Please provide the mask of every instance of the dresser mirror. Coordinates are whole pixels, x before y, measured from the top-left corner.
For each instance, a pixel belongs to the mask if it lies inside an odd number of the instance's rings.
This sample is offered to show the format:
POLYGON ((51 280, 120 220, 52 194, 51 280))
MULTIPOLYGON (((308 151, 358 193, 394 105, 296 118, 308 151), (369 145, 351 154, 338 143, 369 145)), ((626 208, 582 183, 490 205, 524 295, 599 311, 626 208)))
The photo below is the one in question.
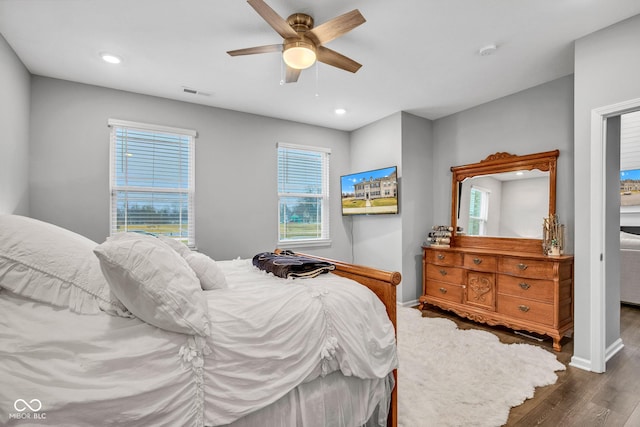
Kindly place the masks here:
POLYGON ((497 249, 513 249, 535 252, 541 251, 543 219, 555 213, 556 203, 556 169, 559 150, 520 156, 502 152, 491 155, 478 163, 452 167, 452 206, 451 223, 455 230, 461 226, 461 231, 454 231, 453 245, 497 249))

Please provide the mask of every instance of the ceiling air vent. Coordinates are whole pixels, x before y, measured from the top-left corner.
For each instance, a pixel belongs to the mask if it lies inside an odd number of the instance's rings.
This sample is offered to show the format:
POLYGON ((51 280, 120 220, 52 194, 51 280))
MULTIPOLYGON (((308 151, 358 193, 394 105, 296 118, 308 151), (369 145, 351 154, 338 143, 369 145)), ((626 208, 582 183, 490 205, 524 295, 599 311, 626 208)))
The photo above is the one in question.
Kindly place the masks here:
POLYGON ((186 93, 196 95, 207 96, 211 96, 211 93, 209 93, 186 87, 183 86, 183 92, 186 93))

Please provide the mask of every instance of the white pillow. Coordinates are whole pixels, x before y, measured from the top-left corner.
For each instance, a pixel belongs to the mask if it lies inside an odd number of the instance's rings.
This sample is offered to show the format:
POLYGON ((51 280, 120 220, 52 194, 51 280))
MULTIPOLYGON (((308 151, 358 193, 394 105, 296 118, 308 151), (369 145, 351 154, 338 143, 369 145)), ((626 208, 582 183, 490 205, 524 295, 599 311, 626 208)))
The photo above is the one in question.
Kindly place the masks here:
POLYGON ((185 256, 185 260, 195 273, 199 280, 202 289, 205 290, 226 289, 227 287, 226 277, 220 268, 213 259, 202 253, 196 252, 191 252, 185 256))
POLYGON ((169 246, 177 252, 183 257, 186 257, 191 251, 189 247, 183 243, 173 238, 163 235, 159 235, 156 237, 169 246))
POLYGON ((222 289, 227 288, 226 277, 214 260, 202 253, 194 252, 184 244, 177 240, 167 236, 159 235, 158 238, 170 246, 185 259, 193 270, 200 281, 201 287, 204 290, 222 289))
POLYGON ((61 307, 66 307, 75 312, 86 314, 96 314, 101 312, 101 307, 108 312, 125 316, 129 315, 116 298, 112 296, 108 285, 100 269, 99 262, 93 252, 97 243, 69 230, 39 220, 17 215, 0 215, 0 286, 12 292, 37 301, 61 307))
POLYGON ((137 317, 150 324, 163 329, 175 332, 205 336, 209 333, 208 307, 198 279, 185 260, 170 247, 155 237, 132 233, 119 233, 95 248, 94 252, 98 256, 102 270, 112 291, 124 305, 137 317))

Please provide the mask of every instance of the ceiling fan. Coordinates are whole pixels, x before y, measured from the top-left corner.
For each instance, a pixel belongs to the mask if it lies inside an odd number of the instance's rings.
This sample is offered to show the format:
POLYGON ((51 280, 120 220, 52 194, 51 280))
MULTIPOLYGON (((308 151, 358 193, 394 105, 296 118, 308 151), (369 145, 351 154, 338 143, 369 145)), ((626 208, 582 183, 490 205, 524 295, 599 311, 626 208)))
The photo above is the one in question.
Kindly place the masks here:
POLYGON ((367 21, 356 8, 351 11, 330 20, 316 27, 312 17, 303 13, 294 13, 285 20, 262 0, 248 0, 248 2, 269 25, 284 39, 282 43, 228 51, 229 56, 247 55, 277 52, 281 52, 286 66, 285 83, 292 83, 297 81, 302 69, 308 68, 317 61, 354 73, 361 67, 359 63, 339 53, 324 46, 324 44, 341 36, 367 21))

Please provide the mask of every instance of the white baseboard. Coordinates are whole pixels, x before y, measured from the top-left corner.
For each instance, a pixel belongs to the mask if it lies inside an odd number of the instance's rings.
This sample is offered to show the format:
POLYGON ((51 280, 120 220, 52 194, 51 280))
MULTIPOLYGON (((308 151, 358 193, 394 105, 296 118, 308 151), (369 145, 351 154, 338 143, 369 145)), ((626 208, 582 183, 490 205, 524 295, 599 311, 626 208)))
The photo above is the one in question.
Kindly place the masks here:
MULTIPOLYGON (((593 369, 593 366, 590 360, 574 356, 573 356, 569 365, 577 368, 593 372, 598 372, 593 369)), ((605 363, 609 360, 624 348, 624 345, 621 339, 619 338, 605 350, 605 363)))
POLYGON ((619 352, 624 348, 624 345, 621 338, 618 338, 615 342, 606 349, 605 354, 605 362, 608 361, 619 352))
POLYGON ((590 360, 574 356, 573 356, 569 364, 570 366, 578 368, 584 370, 588 371, 592 371, 592 364, 590 360))
POLYGON ((405 307, 414 307, 418 305, 419 305, 419 300, 416 299, 414 300, 404 302, 400 302, 396 303, 400 306, 405 307))

